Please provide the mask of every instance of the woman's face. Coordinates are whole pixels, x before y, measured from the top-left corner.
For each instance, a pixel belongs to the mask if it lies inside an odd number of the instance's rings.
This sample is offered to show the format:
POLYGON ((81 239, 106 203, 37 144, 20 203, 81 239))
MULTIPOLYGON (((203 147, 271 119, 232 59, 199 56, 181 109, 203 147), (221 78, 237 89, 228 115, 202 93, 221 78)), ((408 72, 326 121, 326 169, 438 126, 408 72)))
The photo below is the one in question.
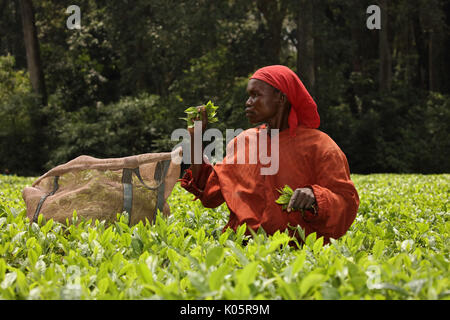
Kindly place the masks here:
POLYGON ((273 87, 262 81, 257 79, 250 79, 248 83, 247 90, 249 97, 246 103, 245 113, 250 123, 254 124, 264 122, 268 123, 270 125, 272 121, 281 115, 282 109, 280 105, 280 93, 276 91, 273 87))

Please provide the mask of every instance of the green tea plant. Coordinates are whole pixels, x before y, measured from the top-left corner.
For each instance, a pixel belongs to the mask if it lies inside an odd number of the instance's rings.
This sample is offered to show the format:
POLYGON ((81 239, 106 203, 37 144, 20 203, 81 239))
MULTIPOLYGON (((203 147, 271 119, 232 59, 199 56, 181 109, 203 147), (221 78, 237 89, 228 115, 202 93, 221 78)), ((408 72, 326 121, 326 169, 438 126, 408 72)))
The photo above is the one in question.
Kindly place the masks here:
POLYGON ((356 220, 344 236, 326 245, 313 233, 304 237, 304 244, 299 250, 289 244, 294 240, 286 231, 267 236, 262 229, 247 236, 245 224, 236 230, 222 230, 227 221, 229 213, 225 204, 215 209, 206 209, 188 193, 177 184, 168 201, 171 207, 171 215, 166 218, 158 214, 154 225, 142 223, 129 227, 126 215, 119 215, 116 221, 109 225, 99 221, 83 221, 74 211, 72 224, 60 224, 39 216, 38 222, 29 224, 21 194, 23 188, 35 179, 0 175, 0 299, 450 299, 449 283, 449 175, 403 175, 381 174, 376 175, 352 175, 361 200, 356 220))
POLYGON ((275 202, 282 205, 282 209, 285 210, 287 209, 289 202, 294 192, 292 188, 290 186, 286 185, 282 188, 283 189, 277 190, 280 194, 279 198, 275 202))
MULTIPOLYGON (((194 127, 194 122, 196 118, 202 119, 203 115, 202 114, 197 108, 198 107, 190 107, 185 110, 186 115, 187 114, 186 118, 179 118, 186 121, 189 129, 194 127)), ((211 123, 218 122, 217 114, 216 110, 220 107, 213 105, 215 104, 211 101, 207 101, 209 102, 205 105, 206 113, 208 119, 208 123, 211 123)))

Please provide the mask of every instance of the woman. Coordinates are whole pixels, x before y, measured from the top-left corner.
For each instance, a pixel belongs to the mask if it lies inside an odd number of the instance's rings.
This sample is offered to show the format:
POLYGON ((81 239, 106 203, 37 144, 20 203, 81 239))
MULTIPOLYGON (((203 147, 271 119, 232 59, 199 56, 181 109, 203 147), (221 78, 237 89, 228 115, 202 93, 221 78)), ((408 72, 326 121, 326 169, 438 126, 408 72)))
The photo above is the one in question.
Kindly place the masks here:
MULTIPOLYGON (((295 227, 299 225, 305 230, 305 234, 316 232, 318 237, 323 236, 326 244, 332 238, 336 239, 344 235, 355 219, 359 204, 358 194, 351 179, 347 160, 344 154, 330 137, 317 129, 320 123, 317 106, 296 74, 287 67, 277 65, 260 68, 249 80, 247 90, 249 97, 246 103, 245 115, 252 124, 263 123, 240 134, 253 133, 259 137, 264 130, 278 129, 279 153, 279 171, 272 175, 261 175, 259 168, 263 166, 259 161, 255 164, 237 164, 229 161, 213 166, 208 163, 192 164, 181 180, 181 186, 196 196, 207 208, 215 208, 225 201, 230 211, 230 218, 224 230, 229 227, 235 229, 244 223, 255 231, 261 226, 270 235, 278 230, 283 231, 290 226, 295 227), (277 190, 282 189, 287 184, 295 191, 285 211, 276 201, 280 195, 277 190)), ((204 107, 200 107, 203 113, 202 130, 205 130, 207 123, 204 107)), ((191 159, 194 159, 193 152, 195 145, 191 144, 191 159)), ((193 141, 194 129, 189 129, 193 141)))

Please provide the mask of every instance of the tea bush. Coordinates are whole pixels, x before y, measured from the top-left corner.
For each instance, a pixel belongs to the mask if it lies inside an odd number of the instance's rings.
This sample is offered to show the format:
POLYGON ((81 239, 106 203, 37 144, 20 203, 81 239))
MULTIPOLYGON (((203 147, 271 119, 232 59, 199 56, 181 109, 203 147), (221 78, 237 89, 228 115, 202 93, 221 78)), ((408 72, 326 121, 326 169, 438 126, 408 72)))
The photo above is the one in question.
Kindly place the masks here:
POLYGON ((80 224, 67 226, 40 218, 38 222, 30 225, 21 196, 22 187, 31 184, 34 179, 11 176, 0 176, 0 299, 449 299, 449 214, 450 175, 413 175, 376 174, 372 175, 352 175, 362 202, 357 217, 346 235, 323 247, 323 238, 317 239, 315 234, 308 235, 302 248, 296 249, 288 244, 292 239, 285 231, 269 236, 260 231, 251 237, 245 236, 245 226, 236 231, 221 231, 228 218, 227 206, 223 205, 216 209, 206 209, 177 184, 169 200, 172 212, 169 218, 158 216, 154 225, 140 223, 129 228, 126 216, 119 216, 115 223, 108 226, 101 222, 82 221, 74 214, 74 218, 80 224))

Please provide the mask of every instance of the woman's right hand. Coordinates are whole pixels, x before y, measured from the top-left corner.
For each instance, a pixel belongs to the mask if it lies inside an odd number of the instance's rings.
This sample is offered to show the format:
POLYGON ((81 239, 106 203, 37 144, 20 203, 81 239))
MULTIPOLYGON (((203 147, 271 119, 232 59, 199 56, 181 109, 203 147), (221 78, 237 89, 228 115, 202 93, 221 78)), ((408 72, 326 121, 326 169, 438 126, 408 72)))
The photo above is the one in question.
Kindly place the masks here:
MULTIPOLYGON (((208 119, 205 105, 201 105, 203 106, 198 106, 196 107, 198 111, 202 114, 202 117, 198 116, 194 121, 202 121, 202 133, 205 131, 208 123, 208 119)), ((191 135, 195 133, 194 132, 195 127, 191 127, 193 128, 188 128, 188 131, 191 135)))
MULTIPOLYGON (((191 137, 191 168, 194 179, 196 179, 201 169, 201 165, 203 162, 203 138, 200 139, 200 145, 198 149, 197 149, 195 144, 197 139, 195 139, 194 135, 195 129, 195 125, 191 128, 188 127, 188 131, 191 137), (196 159, 195 154, 196 150, 200 151, 200 153, 196 159), (194 161, 200 161, 200 163, 196 162, 194 161)), ((194 121, 200 121, 200 119, 202 123, 201 132, 201 137, 203 137, 203 134, 207 126, 208 122, 206 109, 205 105, 195 107, 200 113, 194 121)))

